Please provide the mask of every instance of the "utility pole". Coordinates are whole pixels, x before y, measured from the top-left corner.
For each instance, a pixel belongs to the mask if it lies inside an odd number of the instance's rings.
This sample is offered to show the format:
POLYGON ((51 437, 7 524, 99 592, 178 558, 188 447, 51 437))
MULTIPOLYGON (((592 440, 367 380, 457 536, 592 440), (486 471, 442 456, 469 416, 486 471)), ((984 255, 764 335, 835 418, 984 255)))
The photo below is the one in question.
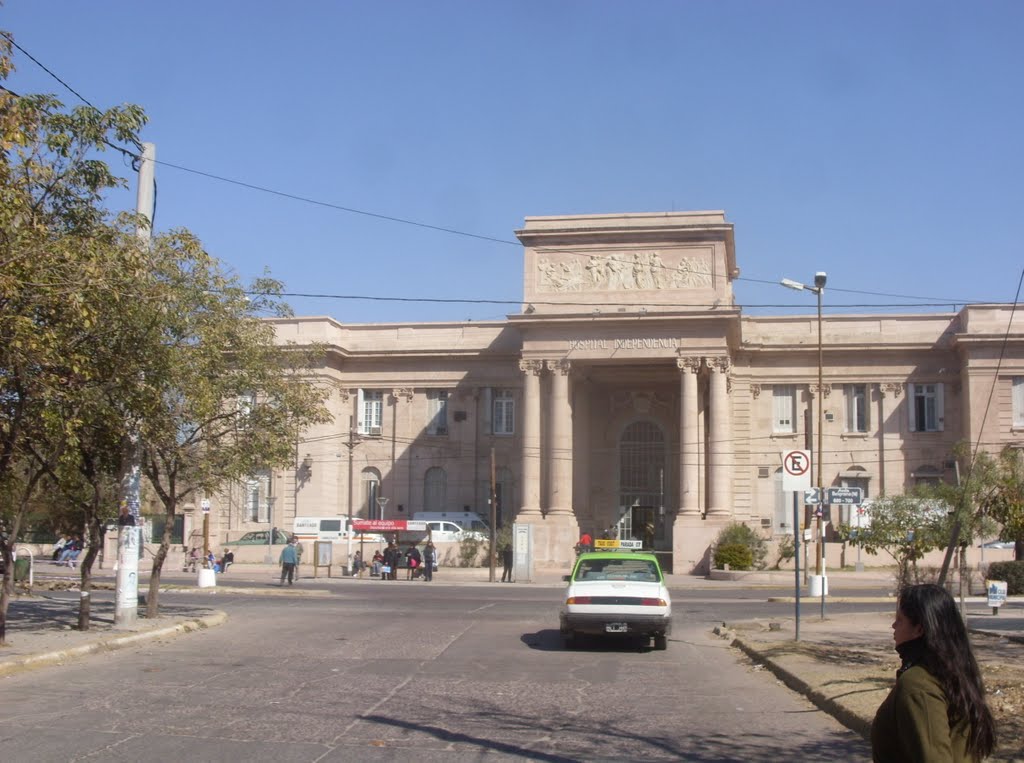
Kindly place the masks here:
MULTIPOLYGON (((118 554, 115 596, 115 627, 131 627, 136 623, 138 606, 138 565, 142 547, 142 531, 140 516, 141 464, 139 437, 137 431, 129 435, 128 454, 128 464, 121 488, 123 504, 127 505, 136 522, 136 526, 120 526, 118 533, 118 554)), ((154 216, 155 192, 155 143, 143 143, 138 170, 137 205, 136 212, 140 219, 136 233, 142 247, 146 248, 150 246, 154 216)))
POLYGON ((496 467, 495 450, 492 445, 490 455, 490 488, 489 492, 490 516, 489 571, 489 582, 495 582, 496 574, 496 540, 497 528, 496 523, 497 517, 496 494, 496 467))
MULTIPOLYGON (((361 443, 361 438, 354 426, 353 417, 350 416, 348 439, 342 443, 348 450, 348 477, 347 500, 347 550, 346 571, 351 577, 352 541, 353 488, 353 470, 354 448, 361 443)), ((383 504, 380 510, 383 514, 383 504)))

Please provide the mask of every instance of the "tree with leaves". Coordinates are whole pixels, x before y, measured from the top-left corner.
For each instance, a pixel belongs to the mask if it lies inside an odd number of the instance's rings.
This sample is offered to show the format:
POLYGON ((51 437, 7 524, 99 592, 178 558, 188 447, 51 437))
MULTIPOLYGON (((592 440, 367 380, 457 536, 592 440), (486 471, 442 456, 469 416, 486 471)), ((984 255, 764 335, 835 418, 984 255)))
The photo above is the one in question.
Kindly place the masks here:
POLYGON ((881 550, 888 552, 897 563, 897 582, 899 586, 920 582, 920 574, 916 563, 929 551, 944 546, 947 539, 950 519, 946 504, 926 492, 920 491, 904 495, 883 496, 872 500, 868 513, 869 521, 866 527, 856 528, 841 526, 838 531, 841 539, 872 554, 877 554, 881 550))
MULTIPOLYGON (((20 96, 0 84, 0 337, 0 487, 3 539, 0 549, 6 567, 0 597, 0 644, 6 636, 6 612, 13 591, 12 560, 14 545, 45 477, 54 474, 73 446, 82 422, 81 395, 103 384, 97 348, 107 335, 111 296, 130 290, 134 275, 144 267, 140 247, 125 244, 122 226, 112 225, 99 203, 105 191, 123 184, 97 156, 115 141, 131 141, 146 119, 140 109, 130 105, 102 111, 87 106, 68 111, 51 95, 20 96)), ((0 35, 0 83, 5 82, 13 67, 9 35, 0 35)))
POLYGON ((1019 560, 1024 559, 1024 452, 1017 448, 1006 447, 1000 454, 997 460, 992 481, 979 500, 983 513, 1001 524, 1000 539, 1015 542, 1015 558, 1019 560))

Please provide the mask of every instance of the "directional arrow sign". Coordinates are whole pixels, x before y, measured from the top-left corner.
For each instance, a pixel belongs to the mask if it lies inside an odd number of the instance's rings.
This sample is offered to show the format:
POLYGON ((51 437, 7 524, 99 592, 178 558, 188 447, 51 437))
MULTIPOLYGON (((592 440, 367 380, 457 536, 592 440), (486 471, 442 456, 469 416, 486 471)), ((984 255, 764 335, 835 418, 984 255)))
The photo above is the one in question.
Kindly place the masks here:
POLYGON ((821 503, 821 488, 812 488, 804 491, 804 505, 817 505, 821 503))

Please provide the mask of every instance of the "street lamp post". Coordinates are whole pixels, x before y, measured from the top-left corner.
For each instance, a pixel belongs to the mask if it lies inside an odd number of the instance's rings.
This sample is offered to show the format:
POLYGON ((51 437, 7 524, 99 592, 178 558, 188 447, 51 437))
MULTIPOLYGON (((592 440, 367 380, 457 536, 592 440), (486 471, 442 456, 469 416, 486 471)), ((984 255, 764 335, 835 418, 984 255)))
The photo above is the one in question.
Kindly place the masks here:
POLYGON ((377 497, 376 501, 379 507, 379 514, 378 519, 383 521, 385 507, 389 500, 389 498, 385 497, 377 497))
MULTIPOLYGON (((823 437, 824 407, 822 398, 824 393, 823 378, 822 299, 827 276, 826 272, 816 272, 813 287, 790 279, 783 279, 779 282, 787 288, 810 291, 817 296, 817 305, 818 359, 817 363, 818 389, 816 398, 818 427, 817 436, 816 477, 818 490, 824 499, 823 470, 823 437)), ((816 574, 820 579, 823 575, 823 504, 819 504, 817 523, 816 554, 816 574)), ((825 588, 825 582, 822 578, 821 583, 823 593, 825 588)))

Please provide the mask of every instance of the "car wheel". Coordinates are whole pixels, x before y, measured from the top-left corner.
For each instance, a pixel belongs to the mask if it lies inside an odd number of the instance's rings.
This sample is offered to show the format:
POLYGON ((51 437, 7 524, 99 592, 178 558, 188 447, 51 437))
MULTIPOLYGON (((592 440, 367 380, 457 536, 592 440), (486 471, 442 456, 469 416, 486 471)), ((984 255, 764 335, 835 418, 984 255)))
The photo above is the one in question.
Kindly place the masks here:
POLYGON ((667 649, 667 636, 664 634, 656 634, 653 639, 653 649, 661 651, 667 649))

